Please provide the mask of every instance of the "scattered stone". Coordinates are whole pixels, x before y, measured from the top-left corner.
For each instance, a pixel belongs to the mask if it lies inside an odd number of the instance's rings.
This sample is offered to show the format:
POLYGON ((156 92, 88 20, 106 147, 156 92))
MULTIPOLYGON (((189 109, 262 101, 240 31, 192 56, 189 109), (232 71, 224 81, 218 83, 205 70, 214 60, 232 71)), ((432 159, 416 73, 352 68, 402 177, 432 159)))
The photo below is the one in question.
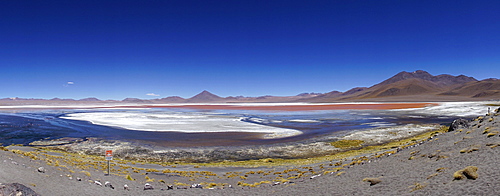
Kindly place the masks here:
POLYGON ((147 183, 144 185, 144 189, 142 190, 153 190, 154 188, 151 184, 147 183))
POLYGON ((0 184, 0 195, 17 196, 39 196, 39 194, 34 191, 30 188, 22 184, 16 183, 12 183, 8 184, 0 184))
POLYGON ((114 186, 108 181, 105 182, 105 187, 110 187, 108 188, 114 189, 114 186))
POLYGON ((451 124, 448 130, 448 132, 449 132, 460 129, 461 128, 469 128, 469 121, 461 118, 454 120, 451 124))
POLYGON ((47 170, 43 167, 40 167, 36 170, 41 173, 45 173, 46 171, 47 170))

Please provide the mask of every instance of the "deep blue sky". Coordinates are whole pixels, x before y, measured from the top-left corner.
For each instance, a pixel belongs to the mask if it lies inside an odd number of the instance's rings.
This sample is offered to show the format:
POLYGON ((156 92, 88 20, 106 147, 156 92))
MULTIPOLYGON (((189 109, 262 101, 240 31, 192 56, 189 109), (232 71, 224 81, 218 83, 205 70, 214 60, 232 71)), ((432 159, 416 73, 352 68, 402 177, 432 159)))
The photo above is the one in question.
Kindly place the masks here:
POLYGON ((233 1, 182 0, 176 1, 102 1, 44 1, 2 0, 0 6, 0 97, 47 98, 75 98, 96 97, 102 99, 122 99, 127 97, 154 98, 173 96, 190 97, 206 89, 221 96, 293 95, 305 92, 345 91, 357 86, 371 86, 402 71, 426 70, 432 74, 462 74, 480 79, 500 76, 500 1, 461 1, 387 0, 297 1, 290 0, 280 1, 233 1), (160 96, 149 96, 149 92, 160 96))

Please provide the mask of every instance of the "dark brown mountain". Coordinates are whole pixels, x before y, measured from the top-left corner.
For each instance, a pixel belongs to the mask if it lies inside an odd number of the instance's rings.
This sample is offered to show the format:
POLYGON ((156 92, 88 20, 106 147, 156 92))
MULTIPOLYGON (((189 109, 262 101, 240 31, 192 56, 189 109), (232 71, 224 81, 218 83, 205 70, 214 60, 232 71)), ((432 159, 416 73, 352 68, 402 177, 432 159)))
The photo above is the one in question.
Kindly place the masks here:
POLYGON ((476 78, 468 77, 463 75, 455 76, 445 74, 434 76, 422 70, 420 70, 413 72, 401 72, 390 78, 363 91, 352 94, 348 99, 366 99, 371 98, 394 97, 396 96, 427 95, 431 97, 448 90, 473 82, 477 82, 476 78))
POLYGON ((439 87, 444 87, 448 88, 452 86, 461 85, 469 82, 478 81, 474 78, 465 76, 464 75, 454 76, 446 74, 438 75, 439 76, 434 76, 425 71, 419 70, 412 72, 408 72, 404 71, 399 73, 392 77, 378 84, 373 86, 373 87, 387 85, 395 83, 399 81, 402 81, 415 78, 420 79, 424 81, 429 81, 435 84, 439 87))

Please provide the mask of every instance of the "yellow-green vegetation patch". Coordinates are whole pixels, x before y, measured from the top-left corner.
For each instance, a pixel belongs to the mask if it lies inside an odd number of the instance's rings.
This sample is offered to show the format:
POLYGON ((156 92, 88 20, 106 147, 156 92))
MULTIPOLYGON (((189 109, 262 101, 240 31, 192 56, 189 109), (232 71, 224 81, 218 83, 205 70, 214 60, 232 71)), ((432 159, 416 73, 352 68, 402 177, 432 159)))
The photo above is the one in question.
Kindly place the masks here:
POLYGON ((348 149, 352 148, 361 147, 361 145, 365 142, 361 140, 339 140, 337 141, 329 143, 336 148, 344 149, 348 149))
MULTIPOLYGON (((201 167, 249 167, 295 165, 306 165, 335 160, 339 160, 366 154, 373 154, 382 151, 389 153, 395 153, 394 148, 411 146, 421 141, 425 140, 438 133, 442 133, 447 131, 447 127, 443 126, 442 128, 436 131, 435 130, 420 134, 410 138, 394 141, 379 145, 367 146, 363 146, 363 141, 359 140, 340 140, 332 143, 332 145, 345 150, 335 154, 308 158, 285 159, 277 158, 266 158, 258 160, 234 161, 226 161, 207 163, 178 163, 156 162, 117 159, 112 161, 112 166, 120 167, 117 169, 111 169, 111 171, 122 176, 127 176, 126 178, 130 180, 135 180, 127 175, 131 172, 139 173, 146 172, 160 172, 155 169, 144 169, 126 165, 128 164, 133 165, 156 164, 165 166, 169 165, 174 168, 175 164, 182 165, 191 165, 196 168, 201 167), (355 150, 349 150, 347 149, 358 148, 355 150)), ((107 164, 104 160, 104 156, 87 155, 58 150, 53 150, 46 148, 39 148, 45 152, 33 152, 15 151, 15 153, 35 159, 39 159, 44 161, 51 165, 55 165, 61 167, 73 166, 82 172, 89 169, 95 169, 103 171, 107 171, 107 164), (60 154, 60 156, 48 155, 47 151, 60 154)), ((210 176, 216 176, 216 174, 211 172, 197 171, 179 171, 166 169, 161 172, 166 173, 175 173, 181 176, 193 178, 195 175, 210 176)), ((225 176, 227 178, 242 178, 239 176, 247 177, 243 175, 230 173, 225 176)), ((348 164, 361 164, 364 160, 359 159, 348 164)), ((328 172, 339 172, 337 175, 341 175, 340 169, 336 168, 328 172)), ((254 173, 271 175, 272 173, 263 173, 263 171, 257 171, 254 173)), ((334 165, 339 166, 343 163, 339 162, 334 165)), ((385 155, 383 152, 380 156, 385 155)), ((87 174, 90 178, 90 173, 87 174)), ((284 175, 286 172, 282 172, 284 175)))
POLYGON ((242 181, 238 181, 238 186, 247 187, 257 187, 261 185, 262 184, 271 184, 271 181, 265 181, 255 182, 251 184, 250 183, 246 183, 242 181))
MULTIPOLYGON (((348 150, 341 152, 335 154, 322 156, 309 158, 285 159, 278 158, 274 158, 270 160, 263 159, 257 160, 235 161, 227 161, 208 163, 197 163, 197 165, 208 167, 249 167, 272 166, 295 165, 305 165, 318 163, 327 161, 336 160, 357 156, 364 154, 372 154, 378 152, 396 148, 401 147, 405 147, 414 145, 435 135, 439 133, 446 133, 449 127, 443 126, 440 129, 427 132, 405 139, 390 142, 378 145, 369 146, 365 146, 355 150, 348 150)), ((384 153, 379 156, 386 155, 384 153)))

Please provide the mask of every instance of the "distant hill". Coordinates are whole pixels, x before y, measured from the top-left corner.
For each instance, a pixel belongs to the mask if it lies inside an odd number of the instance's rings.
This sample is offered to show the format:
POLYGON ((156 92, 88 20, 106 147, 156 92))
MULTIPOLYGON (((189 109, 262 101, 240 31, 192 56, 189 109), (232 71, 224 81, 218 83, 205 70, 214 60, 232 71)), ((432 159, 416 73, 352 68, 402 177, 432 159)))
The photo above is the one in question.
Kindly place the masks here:
POLYGON ((473 81, 477 81, 475 78, 462 75, 456 76, 445 74, 434 76, 425 71, 419 70, 412 72, 408 72, 404 71, 399 73, 392 77, 378 84, 373 86, 380 86, 392 84, 400 81, 404 81, 410 79, 421 79, 422 81, 426 81, 430 82, 434 84, 438 87, 442 87, 446 88, 467 83, 473 81))
POLYGON ((98 99, 93 97, 88 97, 90 98, 86 98, 78 100, 79 101, 84 101, 93 102, 102 101, 98 99))
POLYGON ((183 98, 178 96, 172 96, 168 97, 159 99, 155 99, 155 102, 166 103, 182 103, 186 101, 187 100, 183 98))
POLYGON ((203 103, 220 102, 224 102, 225 99, 216 95, 213 94, 205 90, 200 93, 186 100, 187 102, 192 103, 203 103))
POLYGON ((149 99, 127 98, 121 101, 109 100, 103 101, 96 98, 87 98, 78 100, 54 98, 49 100, 42 99, 20 98, 6 98, 0 99, 0 105, 10 105, 45 104, 54 105, 72 103, 76 104, 99 103, 124 103, 147 104, 176 103, 242 103, 261 102, 265 103, 288 102, 347 102, 370 101, 465 101, 500 99, 500 80, 494 78, 478 81, 477 79, 463 75, 454 76, 446 74, 434 76, 425 71, 420 70, 412 72, 405 71, 398 73, 392 77, 370 87, 355 87, 345 92, 333 91, 326 93, 303 93, 292 96, 274 96, 270 95, 255 97, 234 96, 226 97, 221 97, 205 90, 198 94, 188 99, 176 96, 167 97, 158 99, 149 99))
POLYGON ((414 72, 401 72, 388 79, 385 80, 368 88, 363 88, 357 87, 343 93, 336 91, 320 95, 314 98, 302 100, 308 102, 328 102, 351 101, 440 101, 479 100, 475 98, 500 98, 499 93, 500 87, 495 85, 500 83, 499 80, 491 79, 487 81, 479 81, 472 77, 462 75, 454 76, 445 74, 434 76, 425 71, 419 70, 414 72))
POLYGON ((468 83, 466 84, 445 92, 444 92, 439 95, 466 96, 471 96, 475 98, 488 97, 494 97, 499 98, 500 96, 500 80, 496 79, 487 79, 485 80, 468 83))

